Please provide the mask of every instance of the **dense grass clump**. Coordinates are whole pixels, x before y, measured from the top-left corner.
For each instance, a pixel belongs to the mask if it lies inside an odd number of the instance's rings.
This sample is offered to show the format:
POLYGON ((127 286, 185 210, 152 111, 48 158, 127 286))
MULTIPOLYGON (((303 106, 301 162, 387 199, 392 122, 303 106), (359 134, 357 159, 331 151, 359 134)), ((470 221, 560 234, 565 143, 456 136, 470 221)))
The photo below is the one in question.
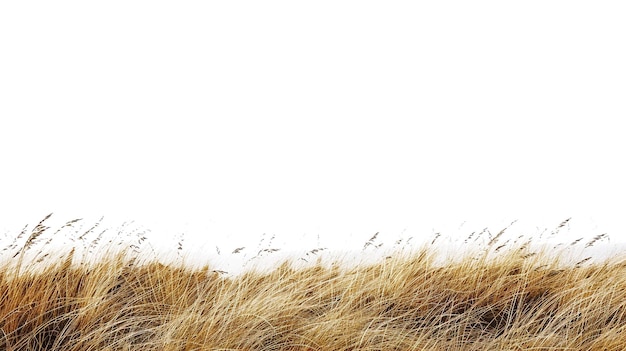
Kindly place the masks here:
POLYGON ((494 350, 626 350, 626 262, 614 257, 598 264, 589 259, 567 264, 560 255, 545 251, 531 251, 528 241, 507 249, 493 240, 485 249, 451 260, 442 261, 436 258, 436 250, 428 247, 387 256, 373 263, 355 265, 321 262, 301 267, 288 260, 268 271, 248 270, 236 276, 229 276, 208 266, 193 268, 184 265, 164 264, 155 259, 143 259, 129 250, 109 253, 94 261, 83 260, 74 249, 44 265, 29 251, 47 228, 41 222, 9 260, 0 265, 0 349, 7 350, 494 350))

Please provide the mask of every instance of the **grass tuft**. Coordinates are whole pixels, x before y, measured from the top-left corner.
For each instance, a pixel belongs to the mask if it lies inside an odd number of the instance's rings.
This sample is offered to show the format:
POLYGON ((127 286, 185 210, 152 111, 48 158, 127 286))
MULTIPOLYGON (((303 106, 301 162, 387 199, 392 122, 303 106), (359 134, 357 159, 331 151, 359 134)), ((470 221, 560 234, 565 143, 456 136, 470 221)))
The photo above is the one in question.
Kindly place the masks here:
MULTIPOLYGON (((288 259, 266 272, 248 270, 235 276, 209 266, 193 268, 184 265, 166 264, 139 256, 136 249, 146 238, 140 233, 125 249, 107 252, 98 259, 86 261, 78 246, 62 256, 50 250, 46 261, 29 260, 26 252, 48 228, 44 224, 49 215, 35 227, 18 253, 20 262, 6 261, 0 264, 0 349, 9 351, 30 350, 401 350, 626 350, 626 260, 614 257, 596 263, 590 256, 572 264, 560 253, 530 246, 530 239, 522 242, 499 241, 507 227, 493 237, 489 234, 489 246, 442 262, 434 246, 392 253, 373 263, 349 265, 340 261, 324 264, 321 260, 301 267, 288 259)), ((100 232, 85 248, 89 253, 102 237, 100 232)), ((307 252, 306 258, 315 256, 325 249, 320 247, 307 252)), ((377 232, 364 245, 376 247, 377 232)), ((607 236, 600 235, 585 245, 590 246, 607 236)), ((182 236, 172 250, 182 251, 182 236)), ((96 225, 77 238, 83 241, 96 225)), ((489 232, 470 234, 469 241, 489 232)), ((270 248, 258 253, 270 254, 278 249, 270 248)))

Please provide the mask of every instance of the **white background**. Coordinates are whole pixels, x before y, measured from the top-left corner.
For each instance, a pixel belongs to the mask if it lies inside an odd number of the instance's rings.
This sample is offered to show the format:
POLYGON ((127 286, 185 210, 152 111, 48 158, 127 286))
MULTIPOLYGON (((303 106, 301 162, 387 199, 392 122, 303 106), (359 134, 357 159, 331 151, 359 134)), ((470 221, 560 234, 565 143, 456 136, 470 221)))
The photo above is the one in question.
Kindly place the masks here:
POLYGON ((625 212, 624 127, 626 96, 626 12, 622 2, 544 1, 437 1, 433 2, 397 1, 167 1, 43 2, 15 1, 0 4, 0 227, 12 232, 53 212, 58 223, 75 218, 95 220, 103 215, 114 225, 130 220, 151 230, 152 239, 169 246, 183 232, 188 244, 207 253, 218 242, 227 252, 238 246, 256 245, 264 233, 278 236, 283 247, 361 247, 375 231, 391 238, 400 235, 430 236, 437 231, 460 236, 489 225, 495 232, 518 218, 518 228, 530 235, 572 217, 567 229, 591 236, 607 232, 613 241, 626 241, 622 217, 625 212))

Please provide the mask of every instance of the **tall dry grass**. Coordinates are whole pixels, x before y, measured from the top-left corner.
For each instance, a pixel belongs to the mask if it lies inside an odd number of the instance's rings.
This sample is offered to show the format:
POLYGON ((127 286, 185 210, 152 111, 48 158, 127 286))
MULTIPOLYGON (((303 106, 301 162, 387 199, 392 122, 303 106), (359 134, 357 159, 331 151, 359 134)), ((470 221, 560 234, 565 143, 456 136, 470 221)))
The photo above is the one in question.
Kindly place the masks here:
POLYGON ((46 261, 38 261, 43 251, 28 256, 43 241, 47 228, 42 221, 29 233, 26 229, 17 237, 27 238, 21 248, 12 243, 4 250, 12 258, 0 265, 0 350, 235 350, 626 350, 626 262, 615 258, 602 262, 580 260, 574 264, 564 263, 563 257, 548 251, 532 251, 527 242, 513 245, 491 240, 485 249, 444 263, 436 259, 436 250, 427 247, 408 253, 398 253, 373 263, 353 266, 319 262, 302 268, 287 260, 269 272, 249 270, 237 276, 228 276, 207 266, 200 268, 160 263, 155 259, 143 259, 130 249, 109 253, 94 261, 87 261, 74 250, 46 261))

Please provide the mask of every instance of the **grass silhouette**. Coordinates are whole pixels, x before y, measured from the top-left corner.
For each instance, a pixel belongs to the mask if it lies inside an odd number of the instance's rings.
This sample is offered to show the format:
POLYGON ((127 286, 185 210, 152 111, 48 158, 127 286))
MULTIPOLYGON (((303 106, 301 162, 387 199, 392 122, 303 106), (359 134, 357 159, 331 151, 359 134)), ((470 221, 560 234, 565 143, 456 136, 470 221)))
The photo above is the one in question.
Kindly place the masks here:
MULTIPOLYGON (((430 246, 386 256, 373 263, 354 265, 320 262, 298 267, 293 260, 286 260, 269 271, 247 270, 234 277, 206 265, 195 269, 187 265, 164 264, 155 259, 142 258, 137 246, 111 251, 90 260, 78 253, 87 251, 103 237, 91 228, 80 235, 71 251, 61 254, 45 249, 52 241, 44 241, 47 232, 46 217, 29 233, 26 227, 2 252, 7 258, 0 266, 0 348, 8 351, 25 350, 620 350, 626 349, 626 261, 614 256, 598 263, 586 258, 571 264, 559 253, 531 248, 530 240, 519 244, 502 243, 496 237, 490 238, 487 247, 450 260, 438 261, 436 248, 430 246), (97 236, 89 243, 83 241, 89 232, 97 236)), ((594 245, 601 237, 588 242, 575 241, 572 245, 594 245)), ((146 239, 137 233, 132 245, 146 239)), ((77 220, 66 223, 70 228, 77 220)))

